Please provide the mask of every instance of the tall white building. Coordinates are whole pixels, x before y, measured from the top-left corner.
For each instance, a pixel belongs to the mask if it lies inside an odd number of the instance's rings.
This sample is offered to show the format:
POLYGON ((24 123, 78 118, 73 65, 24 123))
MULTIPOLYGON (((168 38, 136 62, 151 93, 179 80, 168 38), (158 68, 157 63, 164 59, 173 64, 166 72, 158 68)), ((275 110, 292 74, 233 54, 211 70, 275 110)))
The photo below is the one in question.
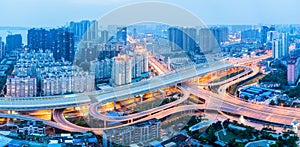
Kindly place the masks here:
POLYGON ((53 55, 50 51, 43 52, 43 51, 36 52, 33 51, 29 52, 23 52, 19 54, 18 60, 14 68, 14 75, 9 77, 7 80, 7 96, 24 97, 40 95, 58 95, 72 93, 76 93, 90 91, 94 90, 95 80, 95 76, 93 72, 86 72, 77 66, 73 66, 70 62, 66 61, 55 62, 53 55))
POLYGON ((55 95, 73 93, 77 93, 90 91, 94 90, 94 86, 95 84, 94 80, 94 75, 95 74, 82 71, 79 67, 73 66, 64 66, 66 67, 53 68, 42 73, 41 74, 41 87, 43 95, 55 95))
POLYGON ((113 86, 118 86, 127 84, 131 83, 132 79, 132 58, 128 55, 125 54, 121 55, 119 54, 118 56, 113 58, 112 73, 111 82, 113 86))
POLYGON ((7 90, 7 91, 6 95, 12 97, 32 97, 37 95, 37 80, 36 76, 16 76, 10 75, 12 76, 8 76, 6 84, 7 90))
POLYGON ((286 33, 280 33, 282 34, 277 34, 279 35, 275 38, 273 38, 272 43, 272 52, 273 58, 278 59, 286 57, 290 56, 289 55, 289 41, 288 34, 286 33))
POLYGON ((128 54, 131 56, 132 60, 132 79, 141 77, 143 73, 147 73, 149 69, 148 70, 149 59, 148 61, 149 56, 147 50, 143 48, 138 48, 134 50, 134 52, 128 54))

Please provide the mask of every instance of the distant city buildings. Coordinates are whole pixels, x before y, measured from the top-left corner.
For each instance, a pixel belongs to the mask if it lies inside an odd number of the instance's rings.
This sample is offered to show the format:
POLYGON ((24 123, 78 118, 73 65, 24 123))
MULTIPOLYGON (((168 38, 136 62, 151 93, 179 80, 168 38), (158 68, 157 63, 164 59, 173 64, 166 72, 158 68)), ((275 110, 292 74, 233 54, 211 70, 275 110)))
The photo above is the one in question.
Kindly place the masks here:
POLYGON ((111 147, 115 145, 125 146, 129 146, 131 144, 137 143, 141 143, 161 138, 161 132, 160 134, 161 126, 161 122, 156 119, 152 119, 147 121, 128 126, 120 128, 108 130, 103 131, 103 146, 107 147, 111 147))
POLYGON ((85 20, 78 22, 73 22, 75 21, 70 22, 69 27, 69 31, 73 33, 74 33, 74 40, 75 44, 76 44, 83 39, 84 41, 88 41, 97 40, 99 36, 98 33, 98 22, 95 20, 91 21, 87 20, 85 20))
POLYGON ((229 30, 228 27, 222 26, 224 27, 214 27, 210 28, 212 33, 219 44, 223 43, 227 41, 228 41, 229 30))
POLYGON ((101 30, 101 35, 100 40, 101 42, 106 43, 109 39, 109 32, 107 30, 103 30, 102 32, 101 30))
POLYGON ((196 42, 197 33, 197 29, 193 28, 186 28, 170 27, 168 30, 168 35, 169 45, 173 51, 185 51, 194 58, 194 55, 201 53, 199 47, 196 42))
POLYGON ((199 44, 200 48, 203 53, 208 53, 213 52, 213 51, 218 49, 218 45, 215 38, 212 33, 210 29, 208 28, 203 28, 199 29, 199 44))
POLYGON ((22 38, 21 34, 16 34, 12 35, 8 35, 6 38, 6 45, 5 49, 6 47, 6 52, 8 52, 18 49, 22 48, 22 38))
POLYGON ((241 42, 254 42, 258 41, 259 37, 259 31, 255 29, 251 29, 251 30, 242 31, 241 34, 241 42))
POLYGON ((116 40, 122 42, 125 46, 127 43, 127 27, 118 27, 117 29, 116 40))
POLYGON ((74 43, 74 34, 70 32, 69 32, 67 28, 61 28, 48 30, 42 29, 37 29, 33 28, 33 29, 28 30, 27 41, 28 39, 28 45, 29 49, 37 51, 41 50, 45 51, 46 50, 51 50, 53 53, 55 60, 62 60, 62 58, 73 63, 75 54, 74 43))
POLYGON ((53 53, 49 50, 36 52, 33 50, 29 52, 25 51, 20 53, 17 61, 14 67, 14 74, 8 77, 7 82, 7 96, 18 97, 28 97, 40 95, 56 95, 61 94, 76 93, 81 92, 90 91, 94 90, 94 86, 95 82, 94 73, 90 72, 84 72, 80 67, 73 66, 71 62, 63 60, 58 62, 55 61, 53 53))
POLYGON ((262 45, 266 45, 267 41, 267 33, 269 30, 270 29, 266 26, 262 26, 260 31, 260 35, 261 43, 262 45))

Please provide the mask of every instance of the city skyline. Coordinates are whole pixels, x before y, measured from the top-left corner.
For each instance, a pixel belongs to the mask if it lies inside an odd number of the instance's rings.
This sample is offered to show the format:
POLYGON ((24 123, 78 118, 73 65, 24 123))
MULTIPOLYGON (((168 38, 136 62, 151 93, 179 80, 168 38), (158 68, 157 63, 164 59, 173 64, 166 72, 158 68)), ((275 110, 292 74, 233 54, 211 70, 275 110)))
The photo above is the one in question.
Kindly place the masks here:
MULTIPOLYGON (((40 2, 36 0, 29 0, 25 3, 20 0, 16 0, 12 1, 5 1, 1 2, 4 7, 0 10, 0 15, 1 19, 0 26, 13 26, 36 27, 58 27, 63 26, 72 20, 77 21, 84 19, 97 20, 111 11, 130 4, 135 3, 150 2, 148 1, 126 0, 123 1, 119 0, 107 1, 109 0, 90 0, 86 1, 82 0, 69 0, 65 1, 53 0, 40 2), (22 3, 22 5, 15 5, 18 3, 22 3), (11 12, 8 16, 6 12, 11 12), (60 14, 67 14, 65 15, 58 15, 60 14)), ((261 1, 257 0, 251 1, 243 1, 234 0, 220 1, 214 0, 208 1, 204 0, 198 1, 192 1, 188 3, 178 1, 164 0, 162 1, 153 1, 158 2, 169 3, 185 9, 199 17, 205 24, 210 25, 237 24, 300 24, 300 22, 296 16, 300 14, 297 10, 297 5, 299 2, 295 0, 281 1, 275 1, 269 0, 261 1)))

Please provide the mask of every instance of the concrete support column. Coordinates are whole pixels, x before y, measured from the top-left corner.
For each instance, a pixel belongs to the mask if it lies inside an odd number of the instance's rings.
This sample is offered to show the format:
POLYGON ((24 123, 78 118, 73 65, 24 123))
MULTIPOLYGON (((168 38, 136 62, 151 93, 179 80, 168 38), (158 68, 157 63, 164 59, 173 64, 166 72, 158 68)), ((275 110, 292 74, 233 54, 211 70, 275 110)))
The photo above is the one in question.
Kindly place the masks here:
POLYGON ((136 100, 136 96, 134 96, 134 103, 138 102, 136 100))
POLYGON ((158 91, 162 93, 164 99, 166 96, 165 91, 164 91, 160 89, 158 91))
POLYGON ((114 111, 116 108, 116 101, 114 101, 114 111))
POLYGON ((105 125, 103 125, 105 129, 107 127, 107 123, 104 119, 103 124, 105 125))
POLYGON ((143 102, 143 95, 142 94, 138 96, 140 96, 140 102, 143 102))
POLYGON ((54 109, 49 110, 52 112, 50 112, 51 118, 50 116, 52 122, 53 120, 53 115, 54 109))

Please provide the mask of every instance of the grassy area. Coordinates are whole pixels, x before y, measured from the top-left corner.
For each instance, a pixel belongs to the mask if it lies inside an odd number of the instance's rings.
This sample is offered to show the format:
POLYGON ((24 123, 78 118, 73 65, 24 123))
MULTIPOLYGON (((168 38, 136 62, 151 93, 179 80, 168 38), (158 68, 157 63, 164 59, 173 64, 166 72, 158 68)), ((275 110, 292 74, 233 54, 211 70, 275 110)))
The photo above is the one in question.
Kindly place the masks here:
POLYGON ((163 101, 164 100, 160 98, 158 99, 152 100, 154 101, 145 102, 138 104, 134 107, 134 111, 136 112, 140 112, 154 108, 160 106, 163 101))
POLYGON ((223 131, 219 131, 218 134, 220 138, 220 140, 224 141, 225 142, 229 142, 235 139, 244 139, 240 136, 238 136, 229 131, 226 131, 226 135, 223 134, 223 131))
POLYGON ((260 73, 253 78, 242 83, 240 86, 244 86, 259 82, 261 79, 265 77, 265 75, 260 73))
POLYGON ((229 94, 234 95, 237 87, 240 86, 244 86, 259 82, 261 79, 265 77, 265 75, 260 73, 258 74, 252 78, 249 79, 242 82, 238 83, 235 84, 230 86, 228 89, 228 93, 231 93, 229 94))

